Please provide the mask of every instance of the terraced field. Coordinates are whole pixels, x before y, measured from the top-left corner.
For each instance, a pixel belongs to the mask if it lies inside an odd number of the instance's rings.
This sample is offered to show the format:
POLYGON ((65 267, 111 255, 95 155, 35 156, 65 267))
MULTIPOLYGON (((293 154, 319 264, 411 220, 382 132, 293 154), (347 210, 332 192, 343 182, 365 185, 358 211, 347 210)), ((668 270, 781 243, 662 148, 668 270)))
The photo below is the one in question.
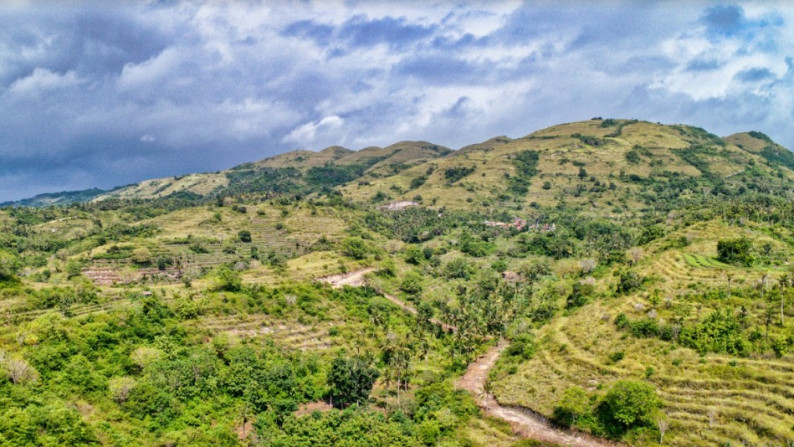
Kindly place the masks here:
POLYGON ((540 349, 533 359, 521 365, 515 373, 495 380, 494 392, 501 403, 527 406, 549 417, 566 387, 576 385, 598 396, 616 380, 629 378, 646 380, 655 386, 664 403, 664 410, 671 424, 665 439, 666 445, 722 445, 743 443, 780 442, 791 438, 794 425, 794 379, 791 354, 780 359, 755 358, 739 359, 724 355, 710 354, 701 357, 690 349, 672 346, 659 340, 631 338, 616 330, 613 320, 620 307, 617 302, 596 304, 569 317, 561 318, 539 332, 540 349), (616 362, 609 357, 613 352, 623 352, 623 359, 616 362))

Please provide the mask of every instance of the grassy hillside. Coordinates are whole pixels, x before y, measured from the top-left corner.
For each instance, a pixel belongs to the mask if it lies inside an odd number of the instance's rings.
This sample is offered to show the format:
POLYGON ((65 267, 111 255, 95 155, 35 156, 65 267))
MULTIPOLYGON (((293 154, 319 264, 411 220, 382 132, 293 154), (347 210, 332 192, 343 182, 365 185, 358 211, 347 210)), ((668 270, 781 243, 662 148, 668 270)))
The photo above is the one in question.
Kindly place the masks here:
POLYGON ((422 141, 354 151, 338 147, 289 153, 215 173, 146 181, 84 203, 40 208, 17 206, 0 209, 0 445, 354 445, 534 445, 519 428, 487 417, 454 382, 475 358, 503 337, 510 343, 484 386, 502 403, 544 415, 557 424, 633 445, 727 445, 781 442, 794 436, 791 372, 794 311, 794 215, 791 153, 757 131, 720 138, 694 127, 623 120, 594 120, 551 127, 517 139, 499 137, 454 151, 422 141), (334 289, 321 278, 361 271, 363 286, 334 289), (394 212, 381 206, 400 200, 414 205, 394 212))

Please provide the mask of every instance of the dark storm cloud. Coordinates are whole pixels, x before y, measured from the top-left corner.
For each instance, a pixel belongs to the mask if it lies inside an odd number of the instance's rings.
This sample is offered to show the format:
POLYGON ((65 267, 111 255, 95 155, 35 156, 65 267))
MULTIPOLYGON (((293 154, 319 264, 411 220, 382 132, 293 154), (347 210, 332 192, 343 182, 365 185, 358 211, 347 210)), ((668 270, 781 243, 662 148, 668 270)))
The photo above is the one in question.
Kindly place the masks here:
POLYGON ((547 125, 599 116, 608 116, 691 123, 722 135, 748 129, 761 130, 788 146, 794 146, 788 124, 794 111, 790 98, 794 83, 791 61, 794 39, 786 28, 794 14, 784 3, 763 5, 665 2, 470 2, 433 4, 357 1, 312 3, 180 1, 129 2, 121 6, 80 0, 6 8, 0 11, 0 189, 0 202, 53 190, 118 186, 147 178, 221 169, 293 149, 317 149, 335 144, 356 148, 418 138, 455 148, 498 135, 522 136, 547 125))

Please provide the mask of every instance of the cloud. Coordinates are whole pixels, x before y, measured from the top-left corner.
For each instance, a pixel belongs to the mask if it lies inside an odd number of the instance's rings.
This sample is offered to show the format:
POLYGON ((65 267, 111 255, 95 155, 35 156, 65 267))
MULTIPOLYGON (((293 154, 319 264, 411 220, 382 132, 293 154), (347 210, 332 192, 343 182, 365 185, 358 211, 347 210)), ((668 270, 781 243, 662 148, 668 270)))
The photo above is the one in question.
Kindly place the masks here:
POLYGON ((794 9, 783 3, 738 2, 733 4, 607 1, 580 3, 533 1, 402 3, 369 1, 272 3, 167 1, 131 3, 113 6, 81 0, 44 6, 36 1, 0 10, 0 163, 0 201, 55 189, 110 187, 152 177, 221 169, 298 148, 318 149, 338 143, 353 148, 422 139, 454 148, 500 135, 521 136, 548 125, 601 116, 691 123, 722 135, 748 129, 760 130, 792 148, 794 136, 788 124, 794 113, 792 57, 794 9))
POLYGON ((306 123, 298 127, 289 133, 284 139, 285 141, 298 143, 300 145, 308 146, 316 141, 318 135, 341 128, 345 121, 337 115, 324 117, 318 121, 306 123))
POLYGON ((73 70, 63 74, 55 73, 45 68, 36 68, 29 76, 15 80, 9 87, 9 92, 16 95, 37 94, 45 93, 52 90, 77 86, 80 82, 73 70))
POLYGON ((729 36, 737 33, 741 31, 745 24, 745 18, 743 9, 737 5, 717 5, 707 9, 701 20, 705 24, 710 35, 723 36, 729 36))

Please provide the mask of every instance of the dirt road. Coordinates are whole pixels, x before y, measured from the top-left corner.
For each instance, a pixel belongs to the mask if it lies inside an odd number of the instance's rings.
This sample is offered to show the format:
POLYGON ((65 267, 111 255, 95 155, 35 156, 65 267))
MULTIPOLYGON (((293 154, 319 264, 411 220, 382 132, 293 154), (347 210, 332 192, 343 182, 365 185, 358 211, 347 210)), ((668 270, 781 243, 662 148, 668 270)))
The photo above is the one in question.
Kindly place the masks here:
POLYGON ((509 422, 516 433, 522 437, 564 446, 579 447, 614 447, 620 444, 598 439, 581 433, 560 430, 553 427, 546 418, 536 414, 527 409, 500 405, 491 394, 485 392, 485 386, 489 372, 504 349, 509 345, 504 340, 470 364, 466 372, 456 383, 459 388, 465 389, 473 394, 478 405, 489 415, 509 422))
MULTIPOLYGON (((485 384, 491 369, 502 352, 508 345, 507 341, 502 340, 469 366, 466 373, 458 380, 457 386, 472 393, 479 406, 489 415, 507 421, 519 436, 544 442, 573 447, 613 447, 622 445, 589 436, 582 433, 560 430, 553 427, 546 418, 536 414, 527 409, 500 405, 491 394, 485 392, 485 384)), ((375 270, 374 267, 353 272, 320 278, 320 281, 330 283, 335 289, 345 285, 354 286, 362 286, 366 284, 365 275, 375 270)), ((387 299, 404 310, 413 314, 417 313, 416 309, 393 295, 379 292, 387 299)), ((444 323, 436 319, 430 319, 434 323, 440 325, 445 331, 457 331, 455 327, 444 323)))
MULTIPOLYGON (((333 288, 340 288, 346 285, 356 287, 364 286, 366 283, 365 275, 375 270, 374 268, 368 268, 348 273, 335 275, 319 278, 320 281, 331 284, 333 288)), ((417 314, 417 309, 397 297, 378 290, 384 297, 394 304, 406 311, 412 314, 417 314)), ((431 317, 430 321, 434 324, 441 326, 447 332, 454 332, 458 329, 451 325, 444 323, 437 319, 431 317)))

